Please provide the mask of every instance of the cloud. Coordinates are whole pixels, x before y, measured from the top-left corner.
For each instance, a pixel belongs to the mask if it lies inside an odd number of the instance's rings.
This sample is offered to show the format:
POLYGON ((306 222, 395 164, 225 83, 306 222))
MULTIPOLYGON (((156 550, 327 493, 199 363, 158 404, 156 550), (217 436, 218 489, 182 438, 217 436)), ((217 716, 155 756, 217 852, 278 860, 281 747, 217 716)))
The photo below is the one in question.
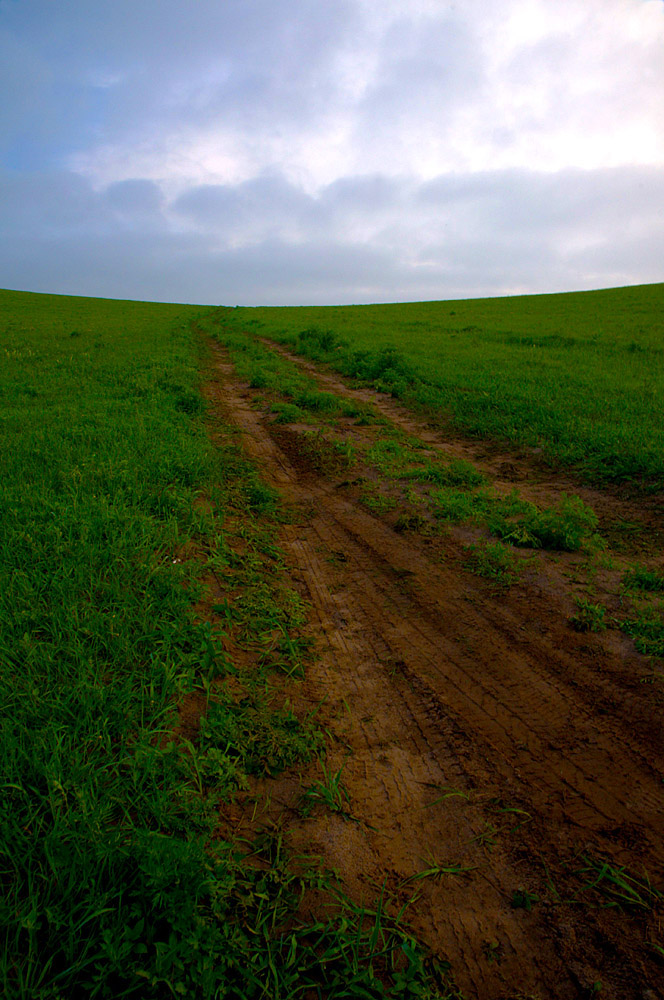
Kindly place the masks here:
POLYGON ((97 191, 84 177, 64 172, 0 177, 0 224, 7 235, 0 253, 0 271, 4 283, 35 290, 204 302, 295 304, 303 302, 358 302, 558 290, 658 280, 664 246, 664 220, 653 208, 664 200, 664 168, 626 167, 601 171, 568 170, 553 174, 522 170, 443 175, 430 181, 376 175, 343 177, 313 196, 275 173, 233 185, 197 185, 169 201, 156 184, 142 180, 119 182, 97 191))
POLYGON ((109 185, 104 192, 104 200, 108 205, 122 216, 135 219, 144 225, 146 218, 153 217, 159 214, 163 204, 163 195, 158 185, 151 181, 143 179, 129 179, 109 185))
POLYGON ((191 188, 176 199, 172 206, 175 212, 193 222, 199 227, 229 241, 235 246, 277 237, 283 240, 304 238, 311 227, 314 202, 307 194, 278 174, 257 177, 237 185, 204 185, 191 188))
POLYGON ((178 0, 119 0, 111 5, 0 0, 0 61, 4 98, 0 114, 0 223, 7 238, 0 252, 0 283, 82 293, 247 302, 358 301, 569 289, 661 279, 664 147, 664 3, 655 0, 470 0, 460 5, 432 0, 344 0, 316 5, 307 0, 200 0, 186 7, 178 0))
MULTIPOLYGON (((277 170, 312 193, 341 176, 362 173, 413 174, 426 179, 443 172, 516 167, 543 170, 604 167, 636 162, 655 163, 664 161, 664 134, 659 126, 664 114, 664 6, 660 0, 566 0, 564 7, 539 0, 474 0, 462 5, 350 2, 312 5, 302 0, 216 4, 201 0, 193 17, 167 3, 151 38, 143 12, 152 6, 145 1, 96 18, 93 36, 119 83, 106 89, 93 140, 67 161, 100 184, 138 174, 183 189, 194 183, 238 183, 266 170, 277 170)), ((74 38, 88 30, 91 13, 81 7, 74 26, 72 12, 61 16, 74 38)), ((62 28, 63 46, 72 45, 62 28)))

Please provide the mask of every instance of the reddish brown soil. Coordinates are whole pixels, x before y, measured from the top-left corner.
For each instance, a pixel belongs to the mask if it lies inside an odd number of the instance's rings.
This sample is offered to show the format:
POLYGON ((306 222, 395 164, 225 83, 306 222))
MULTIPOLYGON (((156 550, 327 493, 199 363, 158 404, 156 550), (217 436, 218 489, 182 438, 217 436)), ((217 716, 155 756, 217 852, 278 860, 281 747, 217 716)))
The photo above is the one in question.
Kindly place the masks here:
MULTIPOLYGON (((321 809, 305 820, 296 813, 303 776, 294 775, 263 787, 284 814, 288 838, 294 851, 317 854, 340 873, 350 897, 369 901, 384 882, 401 902, 417 891, 408 922, 421 940, 449 963, 466 1000, 564 1000, 598 995, 611 1000, 648 1000, 664 996, 664 960, 653 946, 664 948, 663 910, 609 906, 596 891, 581 889, 592 877, 578 874, 586 856, 600 858, 664 888, 664 741, 658 684, 641 683, 652 668, 620 634, 576 634, 568 624, 571 602, 555 573, 542 564, 526 581, 502 592, 460 568, 459 560, 441 560, 440 547, 426 537, 396 532, 387 519, 371 515, 335 475, 319 475, 298 446, 298 429, 276 427, 267 413, 254 405, 255 393, 238 380, 222 351, 215 346, 216 362, 209 393, 222 418, 238 426, 247 452, 295 511, 294 523, 284 526, 282 540, 294 585, 311 604, 310 634, 316 639, 316 656, 304 681, 288 693, 303 713, 323 703, 316 717, 329 735, 328 766, 342 768, 355 822, 321 809), (412 878, 435 865, 470 868, 465 873, 412 878), (530 909, 512 906, 515 892, 524 890, 539 898, 530 909)), ((395 422, 432 445, 465 456, 482 445, 447 440, 389 400, 360 391, 395 422)), ((534 480, 518 455, 485 455, 497 479, 551 498, 556 484, 534 480)), ((637 501, 597 494, 607 523, 639 512, 637 501)), ((315 373, 327 389, 352 394, 334 375, 315 373)))

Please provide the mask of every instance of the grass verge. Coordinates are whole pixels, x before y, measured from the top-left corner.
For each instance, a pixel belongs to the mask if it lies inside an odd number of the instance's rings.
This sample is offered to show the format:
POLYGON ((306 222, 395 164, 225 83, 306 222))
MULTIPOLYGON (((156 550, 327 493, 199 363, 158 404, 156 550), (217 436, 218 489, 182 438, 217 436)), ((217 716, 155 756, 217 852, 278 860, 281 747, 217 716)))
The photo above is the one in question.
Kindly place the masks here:
POLYGON ((62 1000, 66 997, 233 997, 448 996, 442 979, 395 916, 356 909, 312 863, 289 859, 278 836, 265 835, 250 843, 218 837, 219 812, 258 775, 269 775, 321 752, 320 738, 291 708, 271 679, 275 668, 289 674, 301 670, 303 606, 281 577, 278 545, 279 503, 242 454, 230 433, 213 449, 205 432, 193 327, 201 309, 1 293, 6 325, 1 337, 0 502, 4 520, 0 560, 0 756, 4 792, 0 799, 1 991, 9 1000, 62 1000), (325 919, 305 921, 297 913, 304 893, 325 889, 336 904, 325 919), (214 613, 208 621, 198 614, 210 574, 220 583, 214 613), (190 698, 200 705, 195 724, 186 725, 180 710, 190 698))

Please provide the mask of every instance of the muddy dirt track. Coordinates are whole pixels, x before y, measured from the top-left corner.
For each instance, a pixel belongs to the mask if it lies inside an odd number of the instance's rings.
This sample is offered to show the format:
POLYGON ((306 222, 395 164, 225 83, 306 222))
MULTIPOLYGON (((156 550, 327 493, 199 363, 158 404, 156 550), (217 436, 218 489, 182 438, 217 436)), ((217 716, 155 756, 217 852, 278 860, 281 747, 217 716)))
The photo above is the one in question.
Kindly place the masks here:
MULTIPOLYGON (((302 789, 297 777, 273 783, 272 798, 287 815, 288 838, 295 851, 317 854, 341 874, 350 897, 369 901, 383 883, 399 902, 420 893, 408 912, 410 927, 433 952, 449 961, 461 994, 468 1000, 564 999, 597 996, 611 1000, 650 1000, 664 996, 664 934, 662 905, 607 906, 607 878, 591 889, 603 861, 662 887, 664 866, 664 743, 658 687, 642 681, 653 668, 620 633, 580 634, 569 628, 572 599, 542 562, 525 582, 501 591, 460 568, 454 535, 442 542, 396 530, 390 520, 367 511, 342 475, 318 473, 299 446, 300 429, 276 424, 265 408, 255 407, 256 392, 238 379, 224 352, 216 344, 208 394, 223 419, 238 427, 247 452, 296 513, 294 523, 284 526, 282 540, 294 586, 311 605, 309 633, 316 641, 316 657, 303 682, 288 693, 303 713, 324 702, 317 718, 331 738, 327 761, 333 772, 342 767, 355 822, 325 811, 302 820, 294 808, 302 789)), ((336 376, 308 367, 325 389, 370 400, 398 426, 423 437, 430 448, 464 450, 463 442, 452 443, 385 397, 346 388, 336 376)), ((492 456, 494 471, 528 484, 528 472, 515 456, 492 456)))

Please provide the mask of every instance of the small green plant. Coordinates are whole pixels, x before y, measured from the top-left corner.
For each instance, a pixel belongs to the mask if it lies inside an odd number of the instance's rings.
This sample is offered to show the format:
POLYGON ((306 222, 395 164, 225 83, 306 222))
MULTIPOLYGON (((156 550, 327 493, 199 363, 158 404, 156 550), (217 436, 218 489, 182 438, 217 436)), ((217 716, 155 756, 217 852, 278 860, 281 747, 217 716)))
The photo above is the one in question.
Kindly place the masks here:
POLYGON ((377 484, 368 482, 364 482, 360 496, 360 499, 363 505, 374 514, 381 516, 395 509, 397 505, 397 501, 394 497, 380 493, 377 484))
POLYGON ((403 512, 398 517, 394 525, 394 530, 399 533, 408 533, 429 534, 433 533, 434 527, 429 520, 419 512, 403 512))
POLYGON ((579 632, 593 632, 597 633, 605 631, 608 626, 606 619, 606 608, 598 604, 594 604, 583 598, 578 597, 575 600, 578 610, 576 614, 570 618, 570 623, 575 630, 579 632))
POLYGON ((271 412, 275 414, 275 423, 282 424, 307 422, 308 418, 307 414, 295 403, 276 401, 271 406, 271 412))
POLYGON ((487 822, 479 834, 472 838, 471 842, 483 847, 486 847, 489 852, 493 850, 497 843, 497 834, 501 831, 494 825, 487 822))
POLYGON ((463 486, 471 488, 485 484, 487 480, 486 475, 481 472, 468 462, 460 459, 453 459, 447 464, 429 462, 423 467, 405 472, 403 476, 404 479, 433 484, 440 486, 463 486))
POLYGON ((482 947, 483 953, 489 963, 500 962, 502 950, 500 943, 497 940, 493 939, 491 940, 485 940, 482 947))
POLYGON ((326 768, 324 761, 320 761, 324 779, 315 783, 305 790, 300 801, 300 811, 303 816, 308 816, 315 806, 321 804, 333 812, 338 813, 350 819, 350 797, 347 789, 342 780, 343 766, 333 773, 331 769, 326 768))
POLYGON ((511 899, 510 904, 513 909, 524 909, 529 913, 533 906, 540 900, 539 896, 520 886, 513 893, 511 899))
POLYGON ((532 821, 532 815, 524 809, 505 803, 500 797, 489 801, 489 807, 496 813, 508 817, 514 817, 513 825, 510 825, 512 821, 502 826, 501 830, 509 830, 509 832, 513 832, 525 824, 532 821))
POLYGON ((519 559, 513 549, 501 542, 480 542, 466 547, 468 559, 464 566, 477 575, 491 580, 498 585, 506 587, 511 585, 517 580, 523 563, 523 559, 519 559))
POLYGON ((397 477, 402 476, 404 470, 411 460, 411 450, 402 435, 391 433, 387 436, 379 438, 367 451, 366 457, 384 477, 397 477))
POLYGON ((487 492, 470 493, 460 489, 449 487, 431 490, 430 495, 434 517, 455 524, 470 522, 481 523, 485 518, 492 505, 492 499, 487 492))
POLYGON ((412 881, 416 881, 428 878, 436 879, 440 879, 446 876, 461 876, 471 871, 475 870, 478 866, 466 866, 459 864, 446 864, 438 862, 432 856, 427 859, 422 859, 428 867, 405 880, 401 883, 402 885, 412 881))
POLYGON ((596 533, 598 522, 597 516, 579 497, 563 495, 555 508, 539 509, 533 503, 517 502, 515 495, 507 502, 495 509, 490 522, 490 531, 499 537, 516 545, 565 551, 576 551, 586 544, 600 544, 596 533), (516 508, 513 514, 509 507, 516 508))
POLYGON ((603 898, 605 906, 616 906, 627 909, 650 911, 664 899, 663 893, 654 888, 646 874, 641 877, 635 876, 623 867, 614 865, 600 858, 587 855, 582 858, 583 866, 574 873, 586 880, 576 894, 594 893, 603 898))
POLYGON ((339 446, 337 442, 329 440, 323 433, 323 429, 319 427, 317 431, 304 433, 299 440, 299 448, 301 453, 316 472, 323 475, 333 475, 347 471, 354 461, 354 451, 352 447, 339 446))
POLYGON ((309 356, 314 356, 316 351, 323 355, 331 351, 345 346, 345 341, 340 340, 336 333, 329 329, 322 329, 315 326, 306 329, 298 334, 298 339, 300 347, 306 349, 309 356))
POLYGON ((637 650, 646 655, 664 659, 664 617, 660 609, 652 607, 643 610, 634 617, 623 619, 620 623, 620 629, 633 638, 637 650))
POLYGON ((655 956, 660 960, 664 960, 664 946, 656 942, 650 941, 650 946, 655 956))
POLYGON ((440 795, 431 802, 426 804, 423 808, 429 808, 440 803, 450 798, 459 797, 467 801, 471 798, 468 793, 456 788, 441 786, 438 790, 443 794, 440 795))
POLYGON ((335 440, 332 441, 332 446, 335 451, 340 457, 342 463, 345 468, 351 468, 355 463, 357 459, 357 455, 355 446, 352 441, 346 440, 335 440))

